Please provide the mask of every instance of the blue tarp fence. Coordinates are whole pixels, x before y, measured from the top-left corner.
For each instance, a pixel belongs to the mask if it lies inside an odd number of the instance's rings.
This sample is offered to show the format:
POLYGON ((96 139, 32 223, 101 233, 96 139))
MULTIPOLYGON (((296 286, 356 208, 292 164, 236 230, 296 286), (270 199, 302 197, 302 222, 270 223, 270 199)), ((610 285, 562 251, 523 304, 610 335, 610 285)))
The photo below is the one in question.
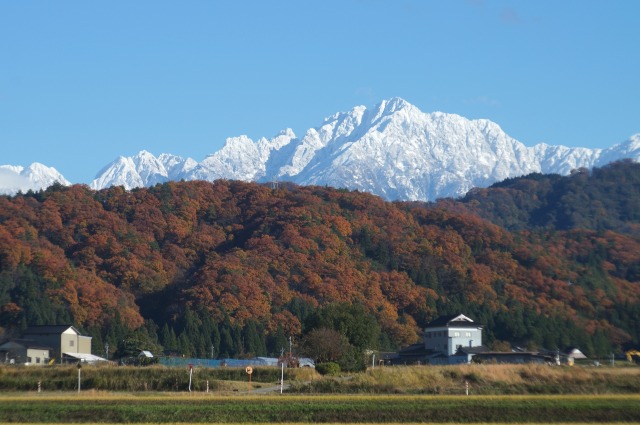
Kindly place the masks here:
POLYGON ((278 359, 262 357, 250 359, 204 359, 194 358, 172 357, 159 357, 159 364, 170 367, 189 367, 189 365, 193 365, 193 367, 216 368, 223 367, 238 367, 238 368, 250 366, 271 366, 278 367, 278 359))

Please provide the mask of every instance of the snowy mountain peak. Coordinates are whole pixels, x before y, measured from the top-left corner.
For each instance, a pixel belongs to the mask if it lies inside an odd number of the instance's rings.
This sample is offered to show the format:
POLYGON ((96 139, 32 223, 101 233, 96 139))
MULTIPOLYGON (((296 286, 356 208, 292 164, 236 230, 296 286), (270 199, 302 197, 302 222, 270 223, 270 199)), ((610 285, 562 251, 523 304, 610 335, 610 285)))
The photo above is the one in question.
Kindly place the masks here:
POLYGON ((134 156, 134 158, 155 158, 155 156, 148 151, 146 150, 141 150, 139 153, 134 156))
POLYGON ((67 186, 71 183, 63 177, 55 168, 46 166, 36 162, 25 168, 23 166, 7 165, 0 166, 0 194, 13 195, 19 192, 26 192, 30 190, 36 191, 45 189, 57 182, 67 186))
POLYGON ((99 172, 94 180, 91 182, 90 187, 96 190, 112 186, 123 186, 128 190, 138 187, 151 186, 171 180, 178 180, 186 173, 191 171, 198 166, 197 162, 190 158, 185 159, 179 156, 170 154, 162 154, 157 158, 151 153, 145 150, 142 150, 132 157, 125 157, 121 156, 108 165, 99 172))
POLYGON ((613 148, 617 147, 624 150, 628 152, 632 152, 637 150, 640 149, 640 133, 631 136, 629 139, 622 143, 613 147, 613 148))
POLYGON ((143 187, 143 182, 136 170, 136 166, 134 160, 128 157, 121 156, 101 170, 90 184, 91 189, 100 189, 112 186, 123 186, 128 190, 137 187, 143 187))
POLYGON ((22 170, 21 174, 33 182, 38 189, 47 187, 57 182, 63 185, 70 185, 70 182, 63 177, 56 169, 34 161, 28 168, 22 170))
POLYGON ((295 138, 296 136, 294 132, 291 128, 287 128, 283 130, 282 130, 275 136, 276 138, 282 136, 284 136, 291 139, 295 138))
POLYGON ((286 180, 305 185, 316 184, 367 191, 391 200, 431 200, 445 196, 461 196, 474 186, 484 187, 503 179, 535 172, 568 174, 574 168, 599 166, 620 158, 640 159, 640 134, 632 136, 629 140, 606 150, 540 145, 528 147, 506 134, 497 123, 487 120, 470 120, 462 116, 441 112, 425 113, 402 98, 391 98, 371 107, 357 106, 349 111, 336 113, 324 119, 318 127, 307 130, 302 138, 297 138, 292 129, 285 129, 272 138, 261 138, 255 141, 246 136, 228 138, 222 149, 208 156, 200 163, 165 154, 157 158, 145 151, 128 160, 121 158, 104 169, 92 184, 95 189, 123 183, 127 188, 152 185, 165 179, 212 180, 221 178, 254 181, 286 180))
POLYGON ((397 97, 395 97, 388 100, 383 101, 378 105, 377 109, 382 110, 384 115, 389 115, 400 110, 407 108, 416 108, 411 104, 404 99, 397 97))
POLYGON ((602 166, 621 158, 629 158, 640 162, 640 133, 632 135, 632 136, 624 142, 617 144, 607 149, 603 150, 595 162, 595 166, 602 166))
POLYGON ((179 156, 170 154, 162 153, 164 154, 159 155, 158 159, 163 165, 166 171, 169 180, 175 180, 179 179, 181 175, 190 171, 197 167, 198 163, 190 157, 185 159, 179 156))

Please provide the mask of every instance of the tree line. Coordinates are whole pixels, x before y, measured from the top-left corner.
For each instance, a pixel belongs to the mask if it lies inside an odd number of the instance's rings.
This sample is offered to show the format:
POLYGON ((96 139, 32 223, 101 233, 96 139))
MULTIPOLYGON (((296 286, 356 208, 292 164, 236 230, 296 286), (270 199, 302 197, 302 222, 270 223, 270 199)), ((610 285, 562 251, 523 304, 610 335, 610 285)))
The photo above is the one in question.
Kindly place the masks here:
POLYGON ((639 165, 624 162, 589 172, 581 171, 570 176, 532 176, 511 180, 486 190, 476 190, 460 201, 446 200, 434 204, 387 202, 368 194, 321 187, 286 185, 273 189, 264 185, 231 181, 203 182, 172 182, 130 191, 115 187, 95 192, 81 185, 0 197, 0 326, 7 337, 32 324, 71 323, 94 337, 94 352, 121 355, 144 346, 179 355, 217 358, 279 354, 291 338, 300 349, 312 346, 313 338, 332 336, 346 368, 355 353, 371 349, 394 349, 419 341, 421 328, 440 315, 464 312, 485 326, 487 344, 500 345, 507 341, 524 346, 554 348, 577 346, 595 356, 636 346, 640 343, 640 244, 636 214, 621 212, 638 199, 639 165), (589 186, 587 207, 578 207, 580 190, 589 186), (558 211, 574 219, 569 226, 558 211), (373 331, 364 338, 356 329, 373 331))

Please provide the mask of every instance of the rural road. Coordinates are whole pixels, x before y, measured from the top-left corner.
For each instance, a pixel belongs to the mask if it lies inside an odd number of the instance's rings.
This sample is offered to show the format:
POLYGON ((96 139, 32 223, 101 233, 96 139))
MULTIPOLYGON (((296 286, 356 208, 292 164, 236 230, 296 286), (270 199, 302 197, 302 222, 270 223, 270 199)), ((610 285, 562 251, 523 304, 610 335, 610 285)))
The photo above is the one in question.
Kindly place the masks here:
MULTIPOLYGON (((249 391, 247 391, 247 393, 252 394, 262 394, 279 393, 281 388, 280 384, 278 384, 278 385, 259 388, 255 388, 249 391)), ((283 387, 285 391, 289 389, 290 385, 285 383, 283 387)))

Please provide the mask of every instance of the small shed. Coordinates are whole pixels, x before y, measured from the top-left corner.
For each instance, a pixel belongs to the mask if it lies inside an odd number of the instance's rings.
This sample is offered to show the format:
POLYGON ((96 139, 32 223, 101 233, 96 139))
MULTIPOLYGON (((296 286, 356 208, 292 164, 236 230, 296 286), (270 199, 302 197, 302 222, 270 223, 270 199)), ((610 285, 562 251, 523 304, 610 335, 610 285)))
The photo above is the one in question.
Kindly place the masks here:
POLYGON ((571 359, 576 360, 580 360, 587 359, 587 356, 583 353, 577 348, 571 348, 571 349, 567 351, 566 356, 571 359))
POLYGON ((63 358, 62 356, 63 363, 78 363, 95 364, 103 362, 108 362, 109 360, 92 354, 82 353, 63 353, 63 358))

